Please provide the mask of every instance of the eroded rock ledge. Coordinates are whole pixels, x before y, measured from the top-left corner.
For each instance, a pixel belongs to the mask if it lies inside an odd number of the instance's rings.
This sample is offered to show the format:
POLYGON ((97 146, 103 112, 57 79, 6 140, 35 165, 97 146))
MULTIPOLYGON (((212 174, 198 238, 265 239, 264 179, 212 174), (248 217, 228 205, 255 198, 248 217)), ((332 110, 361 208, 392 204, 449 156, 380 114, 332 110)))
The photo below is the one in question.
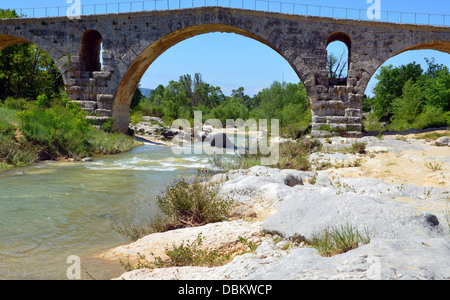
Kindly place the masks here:
MULTIPOLYGON (((449 170, 448 156, 437 155, 441 148, 419 141, 393 140, 378 141, 373 147, 382 147, 384 151, 363 157, 361 167, 334 169, 315 172, 276 169, 259 166, 246 170, 233 170, 226 174, 216 175, 212 180, 226 179, 220 191, 233 197, 238 204, 249 206, 257 213, 257 220, 235 220, 150 235, 134 243, 118 247, 108 252, 109 257, 132 257, 138 252, 163 250, 167 245, 195 239, 201 231, 208 247, 213 248, 236 240, 237 236, 259 239, 260 245, 255 252, 238 256, 231 262, 223 266, 211 268, 193 267, 183 267, 159 269, 141 269, 122 274, 118 279, 332 279, 450 279, 450 228, 446 216, 450 202, 450 189, 448 183, 423 181, 417 184, 409 184, 406 170, 401 170, 404 182, 374 178, 367 168, 373 161, 382 160, 383 156, 391 154, 402 159, 406 157, 422 168, 423 163, 431 159, 441 164, 441 171, 427 171, 431 174, 437 173, 437 177, 447 175, 449 170), (370 242, 348 252, 327 258, 320 256, 314 248, 294 246, 289 244, 289 237, 300 235, 306 237, 329 226, 337 226, 347 223, 369 234, 370 242), (262 233, 267 232, 279 235, 281 239, 262 233), (397 146, 390 149, 389 142, 397 146)), ((378 165, 379 169, 396 166, 378 165)), ((422 174, 422 179, 428 177, 422 174)))

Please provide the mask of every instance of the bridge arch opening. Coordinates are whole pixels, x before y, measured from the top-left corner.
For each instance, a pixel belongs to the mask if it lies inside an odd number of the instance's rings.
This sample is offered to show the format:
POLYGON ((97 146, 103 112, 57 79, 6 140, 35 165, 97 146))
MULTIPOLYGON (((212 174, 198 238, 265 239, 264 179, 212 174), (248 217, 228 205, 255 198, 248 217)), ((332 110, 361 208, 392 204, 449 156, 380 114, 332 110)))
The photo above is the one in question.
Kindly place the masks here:
POLYGON ((35 100, 39 95, 45 94, 50 97, 65 88, 63 75, 54 60, 55 54, 50 52, 46 52, 45 48, 21 37, 10 35, 0 34, 0 66, 3 70, 2 78, 0 80, 0 100, 10 97, 17 99, 19 98, 35 100), (43 84, 41 76, 45 77, 47 84, 43 84))
POLYGON ((90 72, 95 71, 100 71, 102 67, 101 66, 101 61, 100 57, 103 39, 101 34, 95 30, 88 30, 83 33, 82 38, 80 55, 81 63, 81 70, 90 72))
MULTIPOLYGON (((201 25, 193 26, 179 30, 161 38, 142 51, 140 55, 136 58, 122 77, 121 82, 117 91, 113 108, 113 117, 116 121, 115 125, 115 129, 121 131, 128 127, 128 120, 130 103, 134 93, 144 74, 153 62, 161 55, 170 48, 181 42, 190 38, 204 34, 221 32, 222 33, 236 34, 259 42, 275 51, 277 55, 281 55, 296 75, 302 82, 308 72, 306 68, 299 71, 282 52, 265 40, 257 35, 236 27, 219 24, 207 24, 201 25)), ((265 64, 262 60, 261 64, 265 64)), ((178 74, 180 76, 185 74, 178 74)))
POLYGON ((329 81, 330 85, 347 85, 347 73, 350 65, 351 59, 351 38, 345 33, 341 32, 338 32, 331 34, 327 41, 327 63, 326 68, 328 72, 329 81))
POLYGON ((365 131, 378 131, 383 130, 402 131, 413 128, 421 129, 450 126, 450 121, 448 117, 450 110, 450 42, 445 43, 425 43, 403 49, 384 61, 380 61, 376 70, 372 71, 371 76, 367 76, 362 83, 364 87, 363 112, 363 123, 365 131))

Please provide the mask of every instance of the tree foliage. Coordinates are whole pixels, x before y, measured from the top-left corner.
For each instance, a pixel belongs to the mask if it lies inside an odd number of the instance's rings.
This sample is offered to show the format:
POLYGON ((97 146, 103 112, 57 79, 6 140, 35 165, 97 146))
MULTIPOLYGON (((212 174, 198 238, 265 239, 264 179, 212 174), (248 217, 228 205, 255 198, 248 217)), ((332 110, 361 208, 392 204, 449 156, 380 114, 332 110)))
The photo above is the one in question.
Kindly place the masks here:
POLYGON ((193 76, 187 75, 180 76, 178 81, 170 81, 167 86, 160 85, 151 93, 149 98, 142 97, 140 103, 132 112, 132 120, 136 119, 135 115, 152 114, 159 113, 158 117, 163 117, 167 122, 179 118, 192 120, 194 111, 202 111, 204 121, 208 119, 218 119, 225 125, 228 118, 234 120, 241 119, 245 120, 249 118, 258 119, 266 119, 270 122, 271 118, 280 120, 281 127, 291 127, 284 132, 295 132, 294 137, 306 129, 311 121, 311 116, 306 89, 302 83, 295 84, 275 81, 271 86, 262 90, 253 96, 247 95, 243 86, 233 90, 230 96, 225 96, 220 87, 213 86, 203 81, 201 74, 197 73, 193 76))
POLYGON ((391 65, 382 67, 380 72, 377 76, 378 82, 374 89, 374 98, 365 98, 363 108, 367 111, 371 110, 373 115, 372 118, 388 123, 388 128, 392 130, 405 130, 411 128, 416 128, 420 129, 433 127, 448 126, 450 121, 450 73, 448 68, 444 65, 435 63, 435 59, 425 59, 429 67, 424 71, 421 66, 415 62, 397 67, 391 65))
MULTIPOLYGON (((23 43, 10 46, 0 52, 0 99, 5 99, 8 97, 36 99, 39 95, 46 94, 49 98, 58 94, 63 87, 63 82, 62 77, 58 69, 49 55, 39 49, 36 45, 28 43, 23 43)), ((14 11, 0 9, 0 18, 17 18, 20 16, 14 11)))

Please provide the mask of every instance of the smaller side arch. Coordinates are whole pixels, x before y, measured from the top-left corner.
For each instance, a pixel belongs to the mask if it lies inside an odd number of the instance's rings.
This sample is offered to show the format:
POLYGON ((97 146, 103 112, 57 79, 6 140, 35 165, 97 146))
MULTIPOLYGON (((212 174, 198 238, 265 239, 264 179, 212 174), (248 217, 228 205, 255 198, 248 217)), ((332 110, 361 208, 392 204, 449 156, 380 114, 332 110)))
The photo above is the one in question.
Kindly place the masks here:
MULTIPOLYGON (((344 44, 347 48, 347 65, 346 70, 347 70, 346 74, 350 69, 351 63, 351 55, 352 43, 351 39, 349 35, 343 32, 334 32, 329 36, 326 45, 327 49, 329 45, 335 42, 340 42, 344 44)), ((347 84, 347 79, 348 75, 344 77, 346 78, 330 78, 329 80, 329 84, 332 85, 342 85, 346 86, 347 84)), ((327 60, 327 68, 328 66, 328 58, 327 60)))
POLYGON ((1 51, 6 48, 16 44, 27 43, 29 43, 30 42, 20 37, 4 34, 0 34, 0 51, 1 51))
POLYGON ((81 65, 81 71, 90 71, 88 72, 97 71, 101 71, 100 53, 101 49, 101 44, 103 40, 102 35, 98 31, 94 30, 88 30, 83 33, 81 41, 80 61, 81 65))
POLYGON ((350 36, 347 34, 343 32, 335 32, 330 35, 327 41, 327 46, 331 43, 337 41, 343 42, 347 47, 349 51, 349 55, 351 51, 351 45, 352 45, 350 36))
POLYGON ((357 86, 357 90, 364 94, 365 90, 366 90, 370 80, 380 67, 388 60, 400 54, 408 51, 419 50, 434 50, 439 51, 450 54, 450 41, 432 41, 420 43, 412 44, 414 45, 405 46, 405 41, 402 40, 395 44, 390 47, 390 51, 386 51, 387 54, 384 55, 380 54, 375 58, 366 70, 365 74, 362 77, 357 86))
MULTIPOLYGON (((61 87, 67 87, 66 79, 65 75, 66 69, 59 64, 57 59, 61 60, 62 58, 57 51, 55 51, 53 47, 48 47, 48 43, 46 43, 39 38, 30 39, 25 36, 25 37, 7 34, 0 34, 0 52, 10 47, 17 45, 21 45, 33 47, 28 50, 33 51, 34 49, 46 54, 51 60, 52 64, 54 64, 56 73, 60 73, 58 74, 61 75, 61 81, 54 80, 54 85, 55 87, 62 83, 61 87)), ((33 67, 39 67, 37 64, 33 67)), ((51 69, 52 72, 55 69, 51 69)))

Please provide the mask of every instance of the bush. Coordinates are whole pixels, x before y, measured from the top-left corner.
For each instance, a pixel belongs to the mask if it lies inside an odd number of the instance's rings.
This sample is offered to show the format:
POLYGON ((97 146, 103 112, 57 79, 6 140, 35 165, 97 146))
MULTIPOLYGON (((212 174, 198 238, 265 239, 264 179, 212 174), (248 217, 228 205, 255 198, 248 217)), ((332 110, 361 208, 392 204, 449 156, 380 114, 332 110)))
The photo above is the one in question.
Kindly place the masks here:
POLYGON ((39 157, 36 152, 30 144, 21 145, 17 144, 12 138, 5 136, 0 135, 0 162, 3 165, 0 171, 10 168, 9 166, 14 167, 19 167, 28 165, 37 161, 39 157))
MULTIPOLYGON (((306 171, 311 169, 311 164, 309 159, 309 155, 314 152, 320 151, 322 147, 321 141, 314 139, 310 139, 304 138, 303 140, 291 141, 279 144, 279 153, 278 162, 272 166, 282 169, 293 169, 306 171)), ((246 169, 261 164, 261 158, 270 156, 272 154, 264 155, 258 152, 257 154, 252 154, 246 153, 236 158, 225 156, 215 156, 211 159, 209 161, 212 167, 224 171, 231 169, 246 169)))
MULTIPOLYGON (((59 103, 54 103, 51 108, 44 108, 32 103, 28 105, 27 109, 18 113, 17 117, 19 121, 19 128, 27 141, 39 146, 41 149, 40 157, 44 159, 53 159, 64 156, 78 159, 93 154, 112 154, 127 151, 141 144, 130 137, 120 133, 110 133, 94 129, 89 123, 79 105, 63 100, 59 103)), ((103 127, 105 130, 109 130, 115 120, 111 118, 103 127)), ((42 103, 46 102, 42 96, 42 103)))
POLYGON ((37 97, 36 104, 39 108, 46 108, 50 107, 51 103, 50 99, 45 95, 40 95, 37 97))
POLYGON ((4 106, 9 109, 16 110, 23 110, 27 102, 25 99, 21 98, 17 99, 10 97, 9 97, 4 100, 4 106))
POLYGON ((284 137, 285 138, 298 139, 309 133, 309 132, 311 128, 310 123, 311 122, 306 120, 296 123, 292 123, 286 126, 280 128, 280 136, 284 137))
POLYGON ((0 136, 5 136, 14 137, 15 133, 15 126, 10 123, 2 119, 0 119, 0 136))
POLYGON ((365 154, 366 152, 365 148, 366 150, 367 143, 363 142, 354 142, 348 150, 349 153, 356 154, 365 154))
POLYGON ((78 158, 88 156, 91 150, 86 141, 86 136, 93 129, 83 115, 77 115, 72 111, 56 103, 52 108, 45 109, 41 108, 37 105, 29 105, 28 109, 18 113, 17 116, 19 120, 19 128, 27 140, 42 147, 41 154, 43 158, 47 158, 54 159, 61 156, 66 156, 78 158))
POLYGON ((369 113, 363 120, 363 123, 364 131, 380 131, 384 129, 381 122, 379 120, 377 116, 373 113, 369 113))
POLYGON ((109 118, 100 126, 101 130, 102 130, 106 132, 110 132, 110 133, 114 132, 114 127, 115 119, 113 118, 109 118))
POLYGON ((311 164, 309 159, 309 155, 314 152, 319 151, 323 147, 320 141, 313 139, 306 139, 306 138, 299 141, 293 142, 288 142, 280 144, 279 153, 279 161, 277 167, 283 169, 294 169, 298 170, 307 171, 311 169, 311 164))
POLYGON ((443 109, 433 106, 426 106, 422 113, 418 116, 416 120, 413 124, 413 128, 423 129, 430 128, 434 128, 448 126, 450 125, 448 114, 444 113, 443 109))
POLYGON ((232 199, 225 197, 219 195, 220 184, 216 184, 205 180, 204 176, 200 175, 196 175, 191 183, 184 178, 179 179, 165 188, 156 198, 158 207, 166 218, 165 230, 169 230, 186 227, 202 225, 207 223, 218 222, 226 219, 233 203, 232 199))

